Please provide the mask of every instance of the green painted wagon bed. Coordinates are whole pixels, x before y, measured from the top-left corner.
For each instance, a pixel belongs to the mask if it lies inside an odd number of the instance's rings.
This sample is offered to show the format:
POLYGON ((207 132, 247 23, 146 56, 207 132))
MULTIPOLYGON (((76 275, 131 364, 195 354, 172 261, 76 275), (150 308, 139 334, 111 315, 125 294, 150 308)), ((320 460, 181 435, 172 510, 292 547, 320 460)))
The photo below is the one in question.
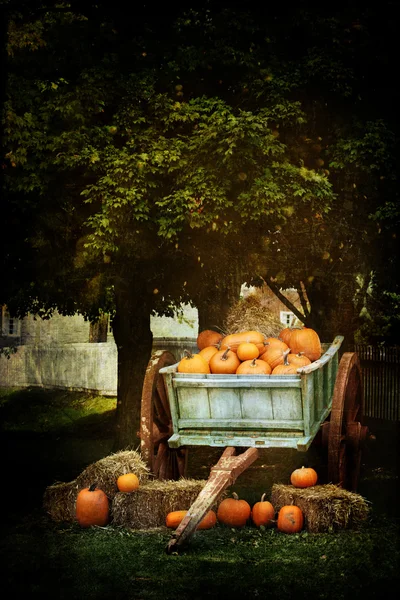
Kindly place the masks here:
POLYGON ((323 353, 320 359, 305 367, 299 368, 296 375, 243 375, 185 374, 177 372, 177 361, 170 352, 160 350, 154 353, 149 363, 143 387, 140 431, 142 456, 158 479, 177 479, 186 473, 188 447, 209 446, 225 448, 219 461, 212 469, 207 483, 175 532, 168 547, 169 552, 177 550, 194 531, 202 518, 225 488, 232 485, 243 471, 258 458, 258 448, 293 448, 305 453, 318 433, 328 452, 328 480, 355 492, 358 484, 362 447, 369 435, 367 427, 363 425, 363 400, 362 377, 357 353, 344 353, 339 362, 339 350, 343 341, 343 336, 337 336, 331 344, 322 344, 323 353), (236 455, 236 448, 242 448, 241 452, 236 455))

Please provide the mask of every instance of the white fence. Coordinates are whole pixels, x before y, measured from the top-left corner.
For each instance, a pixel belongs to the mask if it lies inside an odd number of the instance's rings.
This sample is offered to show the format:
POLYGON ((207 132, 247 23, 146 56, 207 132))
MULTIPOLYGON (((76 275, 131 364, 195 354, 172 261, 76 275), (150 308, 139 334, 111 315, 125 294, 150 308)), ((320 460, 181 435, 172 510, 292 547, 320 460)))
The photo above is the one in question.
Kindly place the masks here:
MULTIPOLYGON (((0 355, 0 387, 10 388, 37 387, 92 391, 111 396, 117 396, 117 349, 115 343, 73 343, 56 346, 35 346, 27 345, 18 347, 17 352, 8 358, 0 355)), ((183 354, 183 349, 196 350, 196 338, 154 338, 153 349, 166 349, 172 352, 178 361, 183 354)))

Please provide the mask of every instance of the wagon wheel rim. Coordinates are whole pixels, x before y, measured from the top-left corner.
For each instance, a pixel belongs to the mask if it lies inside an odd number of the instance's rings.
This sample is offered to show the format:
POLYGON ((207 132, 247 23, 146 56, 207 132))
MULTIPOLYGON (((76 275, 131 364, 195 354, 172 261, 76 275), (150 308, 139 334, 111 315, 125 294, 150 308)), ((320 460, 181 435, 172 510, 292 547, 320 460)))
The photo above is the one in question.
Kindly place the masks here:
POLYGON ((366 428, 362 425, 363 417, 363 390, 361 369, 357 353, 344 353, 340 362, 333 394, 332 405, 329 423, 328 446, 328 471, 329 481, 354 492, 357 488, 361 464, 362 442, 366 435, 366 428))
POLYGON ((168 439, 172 434, 172 421, 167 393, 162 376, 159 372, 161 368, 172 365, 177 362, 175 358, 170 352, 160 350, 153 353, 147 367, 142 392, 140 430, 141 456, 157 479, 178 479, 184 476, 186 471, 187 455, 187 449, 171 449, 168 445, 168 439))

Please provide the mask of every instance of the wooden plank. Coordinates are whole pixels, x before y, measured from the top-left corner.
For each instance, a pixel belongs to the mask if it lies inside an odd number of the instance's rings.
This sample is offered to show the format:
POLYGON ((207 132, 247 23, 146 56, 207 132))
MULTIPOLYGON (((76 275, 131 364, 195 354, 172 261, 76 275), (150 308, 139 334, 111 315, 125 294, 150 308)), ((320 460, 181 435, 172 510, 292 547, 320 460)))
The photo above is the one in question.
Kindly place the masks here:
POLYGON ((301 390, 294 390, 277 388, 272 390, 272 403, 274 420, 286 421, 299 420, 303 420, 303 412, 301 398, 301 390))
POLYGON ((239 475, 251 464, 258 458, 258 451, 254 448, 250 448, 244 453, 235 457, 235 449, 229 446, 224 452, 218 462, 211 470, 209 478, 206 484, 199 494, 197 498, 188 511, 176 530, 172 535, 166 551, 170 553, 181 547, 194 531, 199 523, 225 488, 233 485, 239 475))
POLYGON ((314 406, 310 407, 310 411, 313 418, 310 422, 310 426, 315 422, 320 420, 320 416, 323 411, 324 407, 324 398, 328 393, 324 386, 324 371, 327 365, 325 364, 323 368, 318 370, 314 372, 314 396, 313 394, 314 402, 314 406), (314 410, 311 409, 314 408, 314 410))
POLYGON ((298 435, 291 435, 286 437, 280 432, 274 436, 262 435, 262 433, 257 437, 253 437, 240 435, 236 436, 234 434, 228 435, 219 434, 211 435, 212 434, 203 435, 188 434, 184 433, 174 434, 169 438, 168 443, 171 448, 178 448, 182 446, 196 446, 225 447, 229 445, 237 447, 251 447, 274 448, 289 448, 304 451, 306 451, 311 444, 313 439, 310 435, 307 437, 299 433, 298 435))
POLYGON ((190 418, 188 419, 178 419, 178 426, 179 430, 186 428, 201 429, 221 428, 222 427, 226 429, 230 428, 243 429, 247 428, 252 429, 297 429, 303 431, 303 420, 277 420, 273 419, 269 420, 263 419, 204 419, 206 420, 190 418))
POLYGON ((204 419, 211 418, 212 414, 212 410, 210 404, 208 390, 206 389, 197 389, 193 391, 191 388, 179 388, 179 390, 173 390, 174 396, 177 403, 178 410, 180 418, 187 418, 204 419))
POLYGON ((237 389, 226 388, 218 389, 208 389, 209 395, 210 412, 211 419, 228 419, 226 418, 238 419, 242 419, 242 414, 240 396, 237 389))
POLYGON ((241 389, 241 402, 243 419, 251 419, 256 415, 258 420, 273 420, 272 392, 271 389, 248 388, 250 389, 241 389))
POLYGON ((162 368, 159 372, 162 374, 169 401, 171 415, 172 427, 173 431, 178 431, 178 421, 179 415, 176 396, 175 391, 173 385, 173 375, 175 371, 176 365, 171 366, 162 368))
POLYGON ((313 418, 311 406, 313 406, 314 382, 314 376, 312 372, 302 376, 302 405, 304 424, 304 432, 306 436, 310 436, 310 430, 313 418))
POLYGON ((212 375, 199 379, 194 376, 191 378, 183 378, 177 374, 173 379, 173 385, 177 388, 189 388, 193 389, 200 388, 219 388, 217 389, 229 388, 233 389, 238 388, 269 388, 274 389, 278 387, 287 388, 301 388, 300 376, 296 375, 270 376, 261 375, 255 379, 247 379, 240 379, 233 375, 231 379, 214 379, 212 375))

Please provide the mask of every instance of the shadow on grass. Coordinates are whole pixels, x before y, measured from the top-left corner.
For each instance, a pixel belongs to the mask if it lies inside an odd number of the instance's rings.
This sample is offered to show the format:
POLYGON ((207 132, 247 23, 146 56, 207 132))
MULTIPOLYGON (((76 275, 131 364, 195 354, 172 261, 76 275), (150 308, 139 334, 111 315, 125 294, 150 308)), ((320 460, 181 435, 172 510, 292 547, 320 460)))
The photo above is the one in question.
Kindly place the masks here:
POLYGON ((116 399, 85 393, 60 390, 47 390, 32 388, 8 393, 2 392, 0 396, 1 433, 0 452, 6 458, 3 462, 3 476, 10 480, 18 473, 24 473, 25 489, 25 498, 15 498, 11 509, 15 513, 41 507, 44 489, 57 481, 71 481, 77 477, 85 467, 111 453, 114 439, 115 413, 116 399))

